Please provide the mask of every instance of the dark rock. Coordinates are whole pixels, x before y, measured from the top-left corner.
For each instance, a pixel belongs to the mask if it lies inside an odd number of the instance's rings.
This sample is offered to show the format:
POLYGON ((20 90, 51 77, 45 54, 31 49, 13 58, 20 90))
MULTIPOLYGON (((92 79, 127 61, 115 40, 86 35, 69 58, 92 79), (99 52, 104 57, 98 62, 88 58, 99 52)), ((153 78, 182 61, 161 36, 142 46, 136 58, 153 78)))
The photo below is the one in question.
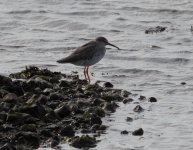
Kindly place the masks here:
POLYGON ((96 98, 90 103, 95 106, 99 106, 100 104, 104 102, 104 100, 97 98, 96 98))
POLYGON ((186 82, 181 82, 181 85, 186 85, 186 82))
POLYGON ((132 122, 133 120, 133 118, 129 117, 127 117, 126 120, 128 122, 132 122))
POLYGON ((71 87, 70 83, 68 81, 64 80, 60 81, 60 82, 59 86, 62 87, 66 87, 67 88, 71 87))
POLYGON ((125 90, 122 90, 121 95, 121 96, 125 97, 129 97, 127 96, 131 95, 131 93, 125 90))
POLYGON ((157 26, 155 27, 150 28, 146 30, 145 29, 145 34, 151 34, 165 31, 167 27, 157 26))
POLYGON ((103 125, 100 125, 100 130, 106 130, 107 126, 103 125))
POLYGON ((34 94, 27 102, 28 104, 32 104, 37 102, 44 105, 47 103, 48 99, 48 97, 44 95, 40 94, 42 95, 38 95, 34 94))
POLYGON ((31 147, 35 149, 39 148, 40 144, 40 139, 37 133, 31 132, 20 132, 16 134, 16 137, 15 137, 19 144, 29 146, 27 147, 31 147))
POLYGON ((4 112, 0 112, 0 120, 5 121, 6 121, 7 115, 8 114, 4 112))
POLYGON ((68 126, 63 127, 60 132, 60 135, 69 137, 73 137, 75 134, 75 132, 72 126, 68 125, 68 126))
POLYGON ((124 104, 131 103, 129 102, 135 101, 131 98, 125 98, 123 101, 124 104))
POLYGON ((120 95, 115 93, 116 94, 112 93, 102 93, 101 98, 109 102, 114 101, 122 101, 123 99, 124 98, 120 95))
POLYGON ((42 105, 38 104, 28 104, 30 105, 26 105, 20 108, 22 109, 20 111, 24 113, 30 114, 32 116, 36 118, 43 119, 46 113, 46 111, 44 107, 42 105))
POLYGON ((53 89, 49 88, 47 88, 43 91, 44 95, 46 95, 47 96, 51 94, 52 92, 53 94, 53 89))
POLYGON ((57 114, 53 111, 49 111, 48 114, 47 112, 45 116, 46 120, 46 121, 51 122, 55 122, 61 119, 56 115, 57 114))
POLYGON ((21 130, 24 131, 36 132, 37 130, 36 131, 37 127, 35 124, 25 124, 21 126, 21 130))
POLYGON ((25 120, 30 117, 30 115, 25 113, 14 112, 12 113, 8 113, 7 116, 6 121, 9 123, 16 124, 20 124, 20 125, 25 123, 25 120))
POLYGON ((0 150, 17 150, 15 146, 10 143, 8 143, 4 144, 1 148, 0 146, 0 150))
POLYGON ((72 139, 71 144, 73 147, 80 148, 87 148, 85 147, 90 148, 97 146, 96 145, 96 139, 93 137, 91 137, 87 135, 82 135, 81 137, 77 136, 73 138, 72 139))
POLYGON ((146 100, 146 97, 141 95, 140 94, 139 100, 146 100))
POLYGON ((58 144, 59 146, 60 141, 54 140, 54 138, 51 142, 51 148, 55 148, 58 144))
POLYGON ((53 130, 51 129, 41 129, 40 132, 40 134, 46 137, 52 137, 53 135, 53 130))
POLYGON ((109 82, 105 82, 103 85, 104 87, 109 88, 113 88, 113 84, 109 82))
POLYGON ((1 111, 5 111, 7 112, 15 105, 13 104, 4 102, 0 102, 0 107, 1 111))
POLYGON ((94 124, 91 128, 92 131, 100 130, 100 125, 98 124, 94 124))
POLYGON ((90 120, 90 124, 93 124, 91 125, 96 124, 97 124, 101 125, 102 123, 102 122, 101 118, 93 114, 92 113, 90 120))
POLYGON ((11 103, 16 104, 18 101, 19 100, 16 94, 12 93, 10 93, 6 94, 3 98, 3 100, 7 103, 11 103))
POLYGON ((61 95, 57 93, 52 93, 50 96, 50 100, 60 100, 61 99, 61 95))
POLYGON ((134 112, 138 112, 139 113, 145 110, 139 105, 137 105, 133 110, 134 112))
POLYGON ((128 131, 124 130, 120 132, 122 133, 120 134, 128 134, 128 131))
POLYGON ((46 81, 39 77, 38 77, 34 79, 32 78, 27 81, 27 85, 28 84, 33 87, 35 88, 38 87, 43 90, 47 88, 52 88, 52 84, 50 82, 46 81))
POLYGON ((2 98, 9 93, 9 92, 3 89, 0 89, 0 98, 2 98))
POLYGON ((91 104, 90 103, 88 100, 84 99, 79 99, 77 102, 77 106, 81 108, 86 107, 87 107, 91 104))
POLYGON ((118 106, 116 103, 112 102, 111 103, 107 102, 104 104, 104 105, 103 109, 109 111, 113 113, 114 111, 115 113, 115 111, 118 106))
POLYGON ((3 85, 8 86, 10 86, 12 84, 12 80, 8 77, 7 77, 0 75, 0 86, 5 86, 3 85))
MULTIPOLYGON (((93 132, 89 129, 82 129, 81 132, 83 134, 87 134, 93 132)), ((93 131, 94 131, 94 130, 93 129, 93 131)))
POLYGON ((132 132, 132 135, 137 136, 142 136, 144 132, 142 128, 140 128, 132 132))
POLYGON ((96 107, 93 112, 95 114, 99 116, 100 117, 105 117, 105 111, 100 107, 96 107))
POLYGON ((54 148, 60 143, 60 138, 57 136, 53 136, 51 140, 51 147, 54 148))
POLYGON ((71 114, 70 109, 67 105, 64 104, 64 105, 59 108, 55 109, 55 113, 60 117, 63 118, 69 116, 71 114))
POLYGON ((157 99, 154 97, 150 97, 149 100, 149 102, 157 102, 157 99))

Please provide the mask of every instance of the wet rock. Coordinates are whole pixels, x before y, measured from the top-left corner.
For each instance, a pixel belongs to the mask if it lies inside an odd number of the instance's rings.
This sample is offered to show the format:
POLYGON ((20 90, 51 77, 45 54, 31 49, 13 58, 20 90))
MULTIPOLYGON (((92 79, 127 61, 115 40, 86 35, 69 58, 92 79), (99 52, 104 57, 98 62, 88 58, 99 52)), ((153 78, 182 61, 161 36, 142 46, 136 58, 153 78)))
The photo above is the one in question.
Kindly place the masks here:
POLYGON ((28 146, 29 147, 36 149, 40 146, 40 139, 37 133, 31 132, 20 132, 16 134, 16 137, 15 137, 19 144, 28 146))
POLYGON ((60 81, 60 82, 59 86, 62 87, 68 88, 71 87, 70 83, 68 81, 64 80, 60 81))
POLYGON ((133 118, 129 117, 127 117, 126 120, 128 122, 132 122, 133 120, 133 118))
POLYGON ((154 97, 150 97, 149 100, 149 102, 157 102, 157 99, 154 97))
POLYGON ((30 115, 24 113, 14 112, 12 113, 8 113, 7 115, 6 122, 14 124, 24 124, 26 119, 30 117, 30 115))
POLYGON ((82 137, 77 136, 73 138, 72 137, 71 146, 78 148, 91 148, 96 146, 96 139, 93 137, 91 137, 87 135, 86 136, 84 135, 80 136, 82 137))
POLYGON ((150 28, 146 30, 145 29, 145 34, 151 34, 165 31, 167 27, 157 26, 155 27, 150 28))
POLYGON ((55 109, 55 113, 60 117, 63 118, 69 116, 71 112, 70 111, 69 107, 68 106, 64 104, 64 105, 59 108, 55 109))
POLYGON ((109 82, 105 82, 103 85, 103 87, 108 88, 113 88, 113 84, 109 82))
POLYGON ((9 92, 3 89, 0 89, 0 98, 2 98, 9 93, 9 92))
POLYGON ((51 147, 54 148, 58 145, 59 145, 60 141, 60 138, 58 136, 54 136, 53 138, 52 136, 51 143, 51 147))
POLYGON ((102 122, 101 118, 94 114, 92 114, 90 118, 90 124, 97 124, 101 125, 102 123, 102 122))
POLYGON ((132 98, 127 98, 123 100, 123 103, 126 104, 131 102, 134 101, 132 98))
POLYGON ((16 94, 12 93, 10 93, 6 94, 3 98, 3 100, 7 103, 11 103, 16 104, 18 101, 19 100, 16 94))
POLYGON ((32 116, 36 118, 43 119, 46 113, 46 112, 45 108, 41 105, 39 104, 30 104, 26 105, 20 108, 20 111, 24 113, 30 114, 32 116))
POLYGON ((15 146, 10 143, 8 143, 4 144, 1 148, 0 146, 0 150, 17 150, 15 146))
POLYGON ((31 85, 30 86, 35 88, 38 87, 43 90, 47 88, 52 88, 52 84, 49 82, 44 80, 39 77, 38 77, 34 79, 32 78, 27 81, 27 84, 31 85))
POLYGON ((125 90, 122 90, 121 95, 121 96, 125 97, 129 97, 127 96, 131 95, 131 93, 125 90))
POLYGON ((134 112, 138 112, 139 113, 145 110, 139 105, 137 105, 133 110, 134 112))
POLYGON ((146 100, 146 97, 141 95, 140 94, 139 100, 146 100))
POLYGON ((51 129, 40 129, 40 133, 42 136, 49 137, 53 137, 53 130, 51 129))
POLYGON ((0 102, 0 107, 1 111, 5 111, 7 112, 15 105, 13 104, 4 102, 0 102))
POLYGON ((62 100, 63 98, 63 96, 61 94, 57 93, 51 93, 50 96, 50 100, 62 100))
POLYGON ((142 136, 144 132, 142 128, 140 128, 132 132, 132 135, 137 136, 142 136))
POLYGON ((36 75, 37 77, 37 75, 40 76, 52 77, 56 77, 61 78, 60 73, 58 72, 52 72, 46 69, 39 69, 38 67, 32 66, 28 66, 30 67, 26 67, 26 69, 20 72, 14 74, 10 74, 11 79, 12 78, 21 79, 28 79, 36 75))
POLYGON ((107 126, 103 125, 100 125, 100 128, 98 129, 102 130, 106 130, 107 126))
POLYGON ((101 98, 104 99, 104 100, 109 102, 114 101, 122 101, 123 100, 123 96, 122 98, 121 95, 114 93, 116 94, 112 93, 108 92, 110 93, 102 93, 101 98))
POLYGON ((105 111, 100 107, 96 107, 93 112, 95 114, 99 116, 100 117, 105 117, 105 111))
POLYGON ((37 102, 44 105, 47 103, 48 99, 48 97, 44 95, 40 94, 42 95, 38 95, 34 94, 27 102, 28 104, 32 104, 37 102))
POLYGON ((37 128, 35 124, 25 124, 21 126, 21 130, 24 131, 36 132, 36 128, 37 128))
POLYGON ((4 112, 0 112, 0 120, 5 121, 6 121, 7 115, 8 114, 4 112))
POLYGON ((84 99, 79 99, 77 102, 77 106, 81 108, 83 107, 87 107, 91 104, 90 103, 88 100, 84 99))
POLYGON ((60 141, 58 141, 54 139, 51 141, 51 148, 55 148, 58 144, 59 146, 60 141))
POLYGON ((10 86, 12 84, 12 80, 8 77, 7 77, 0 75, 0 86, 10 86))
POLYGON ((91 128, 92 131, 100 130, 100 125, 98 124, 94 124, 91 128))
POLYGON ((125 130, 121 131, 121 134, 128 134, 129 132, 125 130))
POLYGON ((47 89, 44 89, 43 93, 45 93, 43 94, 47 96, 50 95, 52 92, 53 94, 53 89, 49 88, 45 88, 47 89))
POLYGON ((73 137, 75 134, 75 132, 72 126, 70 125, 63 127, 60 132, 60 135, 69 137, 73 137))
POLYGON ((186 85, 186 82, 181 82, 181 85, 186 85))
POLYGON ((103 109, 109 111, 113 113, 114 111, 115 113, 115 111, 118 106, 116 103, 112 102, 111 103, 107 102, 104 104, 104 105, 103 109))
POLYGON ((90 103, 95 106, 99 106, 100 104, 104 103, 104 100, 103 100, 99 98, 96 98, 90 103))
POLYGON ((47 122, 55 122, 59 120, 60 120, 60 119, 54 111, 48 111, 50 112, 46 113, 45 117, 47 122))

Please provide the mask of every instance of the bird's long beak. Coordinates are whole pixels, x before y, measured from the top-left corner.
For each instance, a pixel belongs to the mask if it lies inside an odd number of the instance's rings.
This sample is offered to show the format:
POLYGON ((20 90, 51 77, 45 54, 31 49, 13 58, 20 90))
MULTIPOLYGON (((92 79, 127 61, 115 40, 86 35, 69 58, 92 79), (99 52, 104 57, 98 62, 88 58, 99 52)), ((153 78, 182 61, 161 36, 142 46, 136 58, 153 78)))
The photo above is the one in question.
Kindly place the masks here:
POLYGON ((120 48, 110 43, 108 43, 106 44, 114 47, 118 49, 119 51, 120 49, 120 48))

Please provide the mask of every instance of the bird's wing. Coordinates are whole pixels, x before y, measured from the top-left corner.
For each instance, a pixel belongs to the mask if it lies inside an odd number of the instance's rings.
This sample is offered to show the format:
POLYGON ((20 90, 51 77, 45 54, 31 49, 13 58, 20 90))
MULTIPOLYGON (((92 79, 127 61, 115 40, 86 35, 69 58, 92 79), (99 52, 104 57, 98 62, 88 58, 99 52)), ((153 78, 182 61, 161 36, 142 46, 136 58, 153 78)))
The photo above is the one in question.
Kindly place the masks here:
POLYGON ((88 59, 93 57, 93 55, 92 51, 94 51, 96 46, 96 41, 92 41, 88 43, 87 43, 84 45, 78 48, 70 55, 69 56, 59 60, 56 62, 63 63, 69 63, 78 61, 84 59, 88 59))

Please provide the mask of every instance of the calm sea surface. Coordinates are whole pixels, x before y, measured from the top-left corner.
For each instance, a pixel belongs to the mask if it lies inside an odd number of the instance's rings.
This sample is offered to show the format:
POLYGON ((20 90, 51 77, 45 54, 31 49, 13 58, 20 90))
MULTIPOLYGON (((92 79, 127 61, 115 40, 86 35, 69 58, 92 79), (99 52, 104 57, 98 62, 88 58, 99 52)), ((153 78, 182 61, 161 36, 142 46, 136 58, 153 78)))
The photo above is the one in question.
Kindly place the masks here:
MULTIPOLYGON (((113 48, 109 47, 103 60, 91 68, 93 83, 97 80, 108 81, 112 82, 116 88, 122 88, 132 92, 138 94, 135 99, 137 101, 139 95, 143 95, 147 97, 154 96, 158 99, 158 102, 153 104, 146 101, 139 104, 146 110, 138 115, 131 110, 138 104, 121 104, 116 113, 109 117, 104 118, 105 124, 109 126, 107 133, 99 138, 101 141, 95 149, 106 150, 193 150, 193 34, 190 30, 190 26, 193 25, 193 0, 127 0, 58 0, 0 0, 0 74, 7 75, 25 68, 28 65, 34 65, 65 73, 70 73, 73 71, 78 71, 81 79, 83 76, 83 68, 68 64, 61 65, 56 63, 56 60, 69 54, 76 47, 81 45, 98 36, 104 36, 112 43, 123 49, 119 51, 113 48), (158 25, 168 27, 166 32, 155 34, 145 34, 144 32, 147 28, 156 26, 158 25), (132 131, 141 127, 145 130, 143 137, 135 137, 130 134, 121 136, 120 131, 125 130, 132 131), (127 116, 133 117, 134 121, 129 123, 125 121, 127 116), (181 82, 186 82, 186 85, 182 85, 181 82)), ((74 149, 64 144, 62 149, 74 149)))

